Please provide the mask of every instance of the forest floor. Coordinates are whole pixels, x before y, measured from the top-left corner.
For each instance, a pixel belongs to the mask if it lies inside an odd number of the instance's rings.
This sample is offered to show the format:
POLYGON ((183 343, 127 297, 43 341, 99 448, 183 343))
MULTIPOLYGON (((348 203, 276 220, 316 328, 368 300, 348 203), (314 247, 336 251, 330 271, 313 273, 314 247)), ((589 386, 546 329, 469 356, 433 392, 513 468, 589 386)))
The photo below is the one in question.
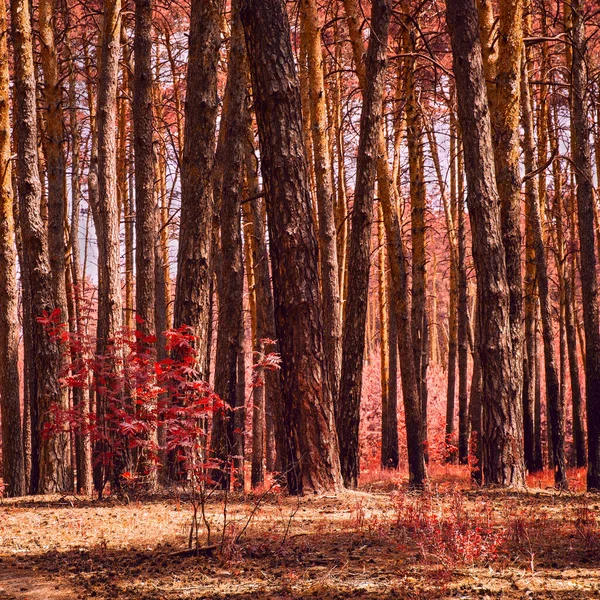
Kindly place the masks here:
MULTIPOLYGON (((408 493, 401 475, 367 473, 359 491, 326 496, 293 498, 272 491, 262 496, 213 497, 205 507, 212 531, 210 547, 200 556, 185 556, 192 511, 184 495, 158 498, 111 498, 101 501, 72 496, 49 496, 4 500, 0 505, 0 599, 56 600, 85 598, 106 599, 222 599, 465 598, 548 598, 563 599, 600 598, 600 495, 557 492, 547 488, 549 476, 529 481, 530 489, 524 493, 470 490, 466 471, 450 467, 435 469, 430 492, 408 493), (224 516, 228 525, 222 536, 224 516)), ((581 473, 575 473, 572 488, 580 488, 581 473)))

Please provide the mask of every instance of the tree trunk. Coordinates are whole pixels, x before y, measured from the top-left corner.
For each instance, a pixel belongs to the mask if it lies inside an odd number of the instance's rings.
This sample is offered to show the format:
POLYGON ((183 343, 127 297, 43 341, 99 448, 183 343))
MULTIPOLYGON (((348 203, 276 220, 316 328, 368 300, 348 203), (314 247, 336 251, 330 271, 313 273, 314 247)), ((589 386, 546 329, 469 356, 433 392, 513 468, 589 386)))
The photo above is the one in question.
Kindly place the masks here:
MULTIPOLYGON (((564 443, 564 407, 561 401, 559 380, 554 351, 554 339, 549 292, 548 268, 542 228, 537 178, 529 177, 526 182, 525 193, 531 227, 535 256, 537 280, 540 298, 540 304, 544 350, 546 397, 551 422, 553 457, 556 486, 562 489, 568 489, 564 443)), ((523 131, 524 166, 527 173, 533 172, 536 167, 533 117, 529 89, 526 58, 523 56, 522 67, 521 96, 523 131)))
POLYGON ((341 351, 342 325, 341 320, 336 227, 334 217, 334 192, 331 174, 326 100, 324 84, 323 59, 321 44, 321 27, 316 0, 302 0, 301 7, 302 28, 305 38, 305 44, 308 63, 308 79, 316 187, 316 195, 319 225, 318 229, 320 257, 320 269, 323 304, 324 350, 329 372, 331 390, 335 406, 337 402, 338 385, 341 373, 341 351))
POLYGON ((571 3, 572 17, 572 38, 573 48, 571 66, 571 147, 577 187, 577 203, 581 264, 581 281, 585 335, 585 360, 588 442, 588 466, 587 479, 588 489, 600 489, 600 330, 598 296, 596 243, 594 231, 594 199, 588 114, 587 69, 585 64, 587 53, 587 45, 585 33, 584 4, 581 0, 575 0, 571 3))
POLYGON ((69 482, 59 461, 63 458, 63 446, 59 436, 43 436, 42 431, 52 418, 49 412, 51 406, 61 401, 59 378, 60 353, 57 344, 49 338, 41 324, 36 321, 44 312, 51 313, 56 306, 53 290, 48 248, 48 239, 41 216, 41 186, 38 165, 36 101, 31 28, 28 3, 23 0, 12 0, 10 5, 14 59, 14 132, 17 139, 17 174, 19 193, 19 208, 23 253, 23 272, 28 279, 30 315, 28 336, 31 342, 31 363, 30 381, 25 383, 29 386, 32 415, 32 466, 30 489, 32 493, 46 493, 67 490, 69 482))
MULTIPOLYGON (((16 258, 15 225, 13 210, 13 200, 10 129, 9 85, 10 81, 7 35, 0 37, 0 166, 2 177, 0 184, 0 293, 2 300, 0 304, 0 376, 0 417, 2 424, 2 470, 6 496, 11 497, 20 496, 26 494, 21 417, 20 394, 20 381, 18 363, 18 352, 19 340, 17 307, 18 303, 18 295, 16 273, 16 258)), ((0 5, 0 31, 7 32, 6 10, 6 3, 0 5)))
MULTIPOLYGON (((117 91, 120 47, 119 38, 121 14, 121 0, 105 0, 100 63, 98 73, 97 141, 98 145, 98 193, 96 206, 92 206, 98 243, 98 268, 99 272, 97 340, 97 355, 105 356, 111 342, 120 331, 122 324, 122 309, 120 263, 119 215, 117 199, 117 185, 116 166, 117 162, 116 141, 117 91)), ((105 483, 112 476, 117 484, 120 467, 115 464, 113 468, 96 461, 94 469, 94 484, 97 491, 101 492, 105 483)), ((106 416, 108 408, 108 399, 103 393, 96 396, 97 423, 101 431, 108 434, 106 416)), ((96 452, 105 452, 109 450, 104 441, 96 442, 96 452)))
POLYGON ((240 207, 243 183, 245 148, 245 113, 248 77, 243 30, 239 16, 239 0, 234 0, 232 6, 231 46, 229 54, 228 72, 221 126, 220 144, 217 150, 216 169, 219 173, 215 191, 220 201, 220 252, 216 272, 219 303, 215 373, 215 391, 228 406, 214 414, 211 448, 212 454, 219 464, 220 471, 212 477, 226 487, 230 486, 228 464, 236 454, 237 437, 235 430, 245 398, 238 396, 238 360, 239 340, 243 322, 243 268, 240 207))
POLYGON ((245 29, 261 147, 263 174, 266 192, 272 262, 276 329, 281 351, 282 365, 281 377, 283 421, 286 427, 287 447, 285 469, 290 493, 319 492, 341 488, 337 437, 335 431, 332 398, 323 356, 322 308, 318 276, 318 252, 311 215, 311 200, 309 190, 309 173, 303 141, 299 85, 295 69, 285 2, 281 0, 247 0, 242 9, 242 19, 245 29))
POLYGON ((210 290, 213 271, 211 261, 213 210, 212 174, 214 162, 216 121, 218 112, 217 75, 220 41, 219 25, 221 0, 192 0, 191 11, 185 116, 184 143, 181 170, 181 209, 174 317, 174 327, 189 326, 198 339, 197 348, 197 363, 203 378, 207 376, 207 341, 210 317, 210 290))
POLYGON ((490 118, 487 102, 477 10, 473 0, 447 0, 447 17, 450 33, 457 90, 459 119, 463 136, 466 175, 469 191, 468 204, 473 240, 473 255, 478 283, 480 332, 479 343, 483 384, 483 466, 485 483, 521 487, 525 486, 525 478, 522 443, 523 433, 521 398, 515 392, 512 379, 515 368, 511 334, 510 291, 508 285, 506 261, 502 242, 498 192, 495 181, 490 118))
POLYGON ((340 397, 337 426, 340 443, 340 460, 345 486, 357 487, 360 467, 358 442, 363 365, 369 282, 371 235, 378 146, 381 129, 382 107, 387 59, 387 43, 390 15, 390 8, 386 0, 380 0, 374 3, 371 25, 372 31, 366 58, 366 75, 360 127, 360 134, 357 163, 357 174, 348 257, 348 267, 352 273, 352 285, 348 288, 343 329, 342 358, 342 375, 340 385, 340 397))

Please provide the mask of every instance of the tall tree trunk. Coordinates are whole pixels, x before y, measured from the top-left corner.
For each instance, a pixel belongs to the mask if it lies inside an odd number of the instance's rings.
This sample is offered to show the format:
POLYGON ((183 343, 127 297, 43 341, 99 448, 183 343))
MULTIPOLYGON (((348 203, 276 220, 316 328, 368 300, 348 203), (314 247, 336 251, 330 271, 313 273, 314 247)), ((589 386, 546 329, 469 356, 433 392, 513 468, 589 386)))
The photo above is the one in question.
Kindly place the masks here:
POLYGON ((287 447, 285 467, 289 492, 324 491, 341 488, 337 438, 334 423, 333 406, 323 354, 322 307, 318 277, 318 250, 311 215, 311 200, 309 190, 309 173, 303 141, 299 85, 294 63, 287 12, 284 0, 247 0, 241 11, 246 37, 261 147, 263 174, 265 182, 272 262, 276 329, 281 351, 282 365, 281 377, 283 421, 286 427, 287 447))
POLYGON ((329 148, 329 140, 321 42, 321 27, 316 0, 302 0, 301 5, 302 30, 304 34, 308 66, 309 97, 312 129, 312 139, 319 227, 320 272, 323 301, 324 350, 330 377, 330 384, 335 407, 337 403, 338 386, 341 373, 341 349, 342 327, 340 309, 340 297, 338 273, 337 239, 334 215, 334 193, 329 148))
POLYGON ((450 34, 457 91, 459 117, 463 138, 466 171, 469 193, 467 198, 473 238, 473 255, 478 283, 480 332, 479 343, 483 384, 483 466, 485 483, 521 487, 525 486, 525 479, 522 441, 523 433, 521 397, 515 395, 512 379, 515 366, 511 335, 510 292, 508 285, 506 261, 502 242, 498 191, 495 181, 490 117, 487 102, 477 10, 473 0, 447 0, 447 18, 450 34))
POLYGON ((134 48, 135 65, 134 70, 132 114, 134 131, 136 226, 136 314, 138 318, 138 328, 146 335, 154 335, 155 329, 155 274, 156 212, 154 188, 153 116, 152 35, 152 0, 135 0, 135 25, 134 48))
POLYGON ((521 399, 523 380, 523 366, 522 349, 523 343, 522 320, 521 235, 521 183, 519 157, 520 149, 519 137, 521 60, 523 41, 523 0, 500 0, 498 4, 499 11, 498 30, 494 32, 490 41, 497 46, 497 55, 484 63, 488 83, 490 116, 491 120, 496 184, 501 204, 501 223, 510 298, 510 315, 512 350, 514 356, 512 377, 509 383, 513 386, 515 397, 521 399), (490 64, 495 58, 495 64, 490 64))
POLYGON ((38 165, 37 131, 35 82, 29 4, 23 0, 12 0, 10 4, 14 61, 14 132, 17 139, 17 174, 19 197, 19 213, 23 252, 23 273, 28 279, 30 318, 28 323, 31 355, 30 381, 25 383, 29 388, 32 413, 32 464, 30 491, 34 493, 46 493, 66 490, 68 486, 64 471, 59 462, 63 457, 63 446, 59 437, 41 435, 46 426, 51 420, 50 407, 61 400, 59 377, 60 354, 57 344, 50 339, 37 319, 45 312, 51 313, 56 306, 53 290, 48 248, 48 239, 41 216, 41 186, 38 165))
POLYGON ((581 264, 581 281, 585 335, 585 360, 588 442, 588 466, 587 479, 588 489, 600 489, 600 323, 599 318, 596 245, 594 230, 594 200, 588 115, 587 69, 586 65, 587 47, 584 13, 584 4, 582 0, 575 0, 571 3, 572 17, 572 40, 573 46, 571 66, 571 146, 577 186, 577 203, 581 264))
MULTIPOLYGON (((97 139, 98 147, 98 193, 96 206, 92 206, 98 242, 98 267, 99 273, 97 339, 97 354, 103 356, 122 326, 122 309, 120 263, 119 213, 117 200, 116 149, 117 91, 120 45, 121 0, 105 0, 100 63, 98 73, 97 139)), ((101 492, 108 478, 112 476, 117 484, 120 466, 115 464, 113 469, 97 460, 94 469, 94 484, 97 491, 101 492)), ((96 396, 97 423, 101 431, 108 433, 106 417, 108 409, 108 399, 103 393, 96 396)), ((105 452, 110 449, 101 441, 96 444, 96 452, 105 452)))
MULTIPOLYGON (((546 394, 546 398, 551 422, 553 457, 555 473, 555 484, 562 489, 568 488, 564 442, 564 407, 561 401, 558 372, 554 352, 554 339, 549 292, 548 267, 541 220, 537 177, 530 176, 525 183, 525 195, 527 203, 535 255, 537 280, 540 298, 540 305, 544 351, 546 394)), ((531 173, 536 168, 533 118, 528 79, 526 59, 524 55, 522 63, 521 98, 523 127, 524 137, 523 142, 525 171, 531 173)))
POLYGON ((174 316, 174 327, 189 326, 198 339, 197 348, 197 362, 203 378, 207 376, 207 340, 210 318, 210 292, 213 269, 211 263, 213 208, 212 174, 214 162, 216 121, 218 110, 217 83, 217 65, 219 57, 220 38, 219 27, 221 0, 192 0, 191 9, 183 155, 181 170, 181 211, 174 316))
MULTIPOLYGON (((256 199, 251 203, 251 213, 254 245, 252 249, 256 291, 256 305, 257 309, 256 336, 254 343, 255 351, 278 351, 276 340, 273 294, 269 264, 269 257, 266 238, 266 213, 265 204, 260 195, 256 159, 253 138, 252 118, 248 117, 248 141, 246 151, 246 173, 249 196, 256 199)), ((282 470, 285 452, 285 435, 282 419, 282 403, 279 370, 270 370, 265 373, 264 380, 265 443, 266 467, 269 471, 282 470)))
POLYGON ((236 425, 245 400, 244 395, 238 396, 238 357, 240 332, 243 324, 243 267, 240 207, 243 184, 246 133, 245 113, 248 75, 243 30, 239 15, 240 0, 234 0, 232 6, 231 47, 229 53, 228 72, 221 126, 222 133, 217 151, 216 166, 219 176, 215 178, 215 193, 219 196, 220 212, 220 252, 216 272, 219 303, 215 373, 215 391, 227 405, 225 409, 214 414, 211 448, 214 458, 218 460, 220 471, 212 477, 225 487, 229 487, 228 463, 236 453, 237 442, 236 425))
MULTIPOLYGON (((65 135, 63 124, 62 93, 53 21, 55 9, 54 0, 42 0, 39 4, 39 26, 41 63, 44 79, 44 98, 46 110, 45 127, 43 145, 48 177, 48 242, 53 291, 56 305, 61 311, 60 321, 64 324, 68 322, 66 280, 66 251, 65 236, 66 214, 66 177, 64 141, 65 135)), ((63 489, 70 489, 72 480, 72 473, 70 467, 69 437, 67 432, 57 433, 57 442, 61 447, 57 457, 59 473, 63 489)), ((60 345, 60 371, 64 370, 68 363, 68 349, 64 343, 60 345)), ((66 409, 69 403, 67 386, 61 390, 59 407, 66 409)))
MULTIPOLYGON (((84 300, 84 295, 80 254, 80 228, 81 192, 80 178, 81 174, 80 147, 81 142, 77 111, 76 80, 72 51, 69 47, 68 58, 70 63, 68 96, 69 100, 69 120, 71 151, 71 213, 69 237, 70 261, 72 287, 71 292, 74 311, 74 322, 71 330, 71 334, 82 337, 85 333, 82 304, 84 300)), ((80 417, 80 423, 75 432, 75 443, 76 491, 89 495, 92 493, 92 476, 91 443, 90 436, 85 424, 89 422, 90 398, 88 387, 84 386, 73 388, 72 392, 74 409, 80 417)), ((71 358, 73 364, 83 360, 83 353, 73 348, 71 358)))
POLYGON ((416 61, 412 55, 416 50, 413 36, 415 32, 411 28, 407 28, 405 47, 410 55, 406 60, 406 129, 409 160, 409 171, 411 214, 412 268, 412 298, 411 311, 412 337, 416 377, 421 406, 421 413, 424 443, 427 443, 427 385, 426 378, 428 357, 426 348, 428 336, 428 321, 426 309, 426 226, 425 222, 426 200, 426 190, 424 176, 423 133, 423 119, 420 110, 414 73, 416 61))
MULTIPOLYGON (((3 299, 0 303, 0 355, 3 359, 0 363, 0 417, 2 424, 2 457, 3 477, 5 488, 4 492, 8 497, 20 496, 26 494, 21 417, 20 392, 20 381, 18 363, 18 349, 19 341, 17 305, 18 299, 16 272, 16 249, 12 183, 10 109, 9 103, 10 91, 9 61, 7 36, 3 34, 0 39, 0 166, 2 177, 0 184, 0 295, 3 299)), ((0 32, 7 31, 6 5, 3 1, 0 6, 0 32)))
POLYGON ((360 466, 358 442, 363 365, 369 281, 371 236, 378 147, 382 117, 382 107, 387 59, 387 43, 390 15, 390 8, 386 0, 379 0, 374 3, 371 24, 372 32, 366 59, 366 75, 361 119, 357 166, 357 174, 348 257, 348 267, 352 273, 352 285, 348 288, 343 329, 342 358, 342 375, 340 385, 340 400, 337 418, 338 434, 340 441, 340 460, 345 486, 357 487, 360 466))

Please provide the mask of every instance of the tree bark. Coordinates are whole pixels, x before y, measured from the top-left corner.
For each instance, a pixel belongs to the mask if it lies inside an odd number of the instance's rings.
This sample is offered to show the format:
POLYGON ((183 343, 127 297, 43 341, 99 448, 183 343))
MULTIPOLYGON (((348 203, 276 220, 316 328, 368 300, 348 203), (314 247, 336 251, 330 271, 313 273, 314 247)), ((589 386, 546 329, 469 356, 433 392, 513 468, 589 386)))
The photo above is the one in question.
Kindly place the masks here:
POLYGON ((217 67, 219 56, 220 38, 219 27, 221 0, 192 0, 191 11, 187 81, 187 95, 185 105, 184 143, 181 170, 181 206, 174 316, 174 327, 189 326, 198 339, 197 348, 197 362, 202 377, 207 378, 207 343, 210 315, 210 290, 213 271, 211 261, 213 210, 212 172, 214 163, 216 122, 218 110, 217 83, 217 67))
POLYGON ((220 252, 216 272, 219 303, 215 373, 215 391, 227 405, 225 409, 214 414, 211 448, 212 454, 221 467, 213 478, 225 487, 229 487, 229 473, 227 466, 238 448, 236 426, 245 399, 243 394, 238 397, 238 356, 240 332, 242 328, 243 290, 243 267, 240 207, 243 184, 245 149, 245 113, 248 75, 243 30, 239 15, 239 0, 234 0, 232 6, 231 44, 228 65, 228 72, 221 123, 222 133, 216 159, 216 168, 220 176, 215 178, 215 192, 220 202, 220 252))
POLYGON ((334 194, 329 147, 329 140, 321 42, 321 27, 316 0, 302 0, 300 7, 308 65, 309 96, 312 130, 312 143, 314 155, 314 166, 316 186, 316 196, 319 224, 318 228, 321 284, 323 299, 324 350, 330 377, 330 384, 335 407, 337 403, 338 388, 341 372, 341 352, 342 326, 340 308, 340 295, 338 273, 337 239, 334 215, 334 194))
MULTIPOLYGON (((568 489, 564 443, 564 407, 561 401, 558 373, 554 351, 554 339, 549 292, 548 266, 542 228, 537 177, 530 177, 525 183, 525 194, 535 254, 537 280, 540 298, 540 305, 544 350, 546 397, 551 423, 553 458, 556 486, 562 489, 568 489)), ((528 79, 526 58, 524 56, 522 67, 521 96, 523 130, 524 134, 523 143, 525 172, 532 172, 536 168, 533 118, 528 79)))
POLYGON ((581 280, 585 337, 585 363, 588 437, 588 464, 587 481, 588 489, 600 489, 600 322, 599 318, 596 243, 594 229, 594 198, 588 116, 587 68, 585 63, 587 54, 587 45, 585 32, 584 3, 580 0, 575 0, 571 3, 572 17, 572 29, 571 34, 573 46, 571 65, 571 145, 577 188, 577 204, 581 265, 581 280))
MULTIPOLYGON (((117 96, 120 44, 121 0, 105 0, 100 62, 98 71, 97 126, 98 160, 98 192, 96 206, 92 205, 98 243, 98 297, 97 352, 98 356, 105 356, 109 347, 122 326, 122 308, 120 262, 119 212, 117 198, 117 150, 116 146, 117 96)), ((94 485, 97 491, 101 492, 106 482, 112 476, 117 486, 120 466, 103 464, 97 460, 94 467, 94 485)), ((108 398, 102 393, 96 396, 97 423, 101 431, 109 434, 106 416, 108 409, 108 398)), ((106 442, 96 442, 95 452, 107 452, 106 442)))
MULTIPOLYGON (((2 424, 2 469, 6 496, 11 497, 20 496, 26 494, 25 481, 25 470, 21 421, 20 382, 18 363, 19 334, 18 329, 18 295, 16 273, 16 248, 12 182, 10 110, 9 102, 10 92, 9 60, 7 36, 3 34, 0 40, 0 170, 2 177, 0 181, 0 295, 3 299, 0 303, 0 372, 0 417, 2 424)), ((0 3, 0 31, 7 32, 6 3, 0 3)))
POLYGON ((512 382, 514 363, 511 333, 510 295, 501 229, 498 190, 495 182, 490 116, 487 102, 477 10, 473 0, 447 0, 447 11, 456 80, 459 118, 463 137, 465 164, 469 193, 467 198, 473 239, 473 255, 478 284, 480 332, 479 350, 482 367, 483 391, 483 468, 485 483, 521 487, 525 486, 521 398, 516 395, 512 382))
POLYGON ((340 384, 340 397, 337 426, 340 443, 340 460, 345 486, 356 487, 360 470, 358 440, 364 352, 370 265, 371 259, 370 254, 373 214, 374 190, 377 171, 377 154, 381 127, 385 72, 387 61, 387 44, 390 16, 390 8, 386 0, 380 0, 374 3, 371 24, 372 32, 366 59, 366 75, 360 127, 360 134, 357 163, 357 174, 348 257, 348 267, 351 271, 353 284, 348 288, 343 329, 342 356, 342 374, 340 384))
POLYGON ((51 405, 61 402, 61 393, 58 379, 59 373, 60 357, 58 345, 49 338, 41 324, 37 320, 44 312, 51 313, 56 306, 53 290, 48 248, 48 239, 41 216, 41 184, 38 166, 36 92, 33 60, 32 39, 29 6, 24 0, 12 0, 10 4, 14 61, 14 132, 17 139, 17 175, 19 195, 19 213, 23 252, 23 272, 28 279, 30 318, 28 322, 31 357, 28 385, 32 412, 32 464, 30 488, 31 493, 47 493, 67 490, 69 482, 59 461, 62 457, 62 445, 58 437, 41 435, 44 427, 52 418, 49 412, 51 405))
POLYGON ((318 251, 311 215, 311 201, 309 189, 309 173, 303 140, 299 86, 293 58, 288 18, 284 0, 247 0, 241 13, 245 30, 259 133, 266 194, 273 276, 275 321, 282 361, 281 381, 283 422, 286 428, 287 445, 285 469, 290 493, 318 492, 341 488, 337 438, 334 423, 332 398, 323 356, 322 307, 318 276, 318 251))

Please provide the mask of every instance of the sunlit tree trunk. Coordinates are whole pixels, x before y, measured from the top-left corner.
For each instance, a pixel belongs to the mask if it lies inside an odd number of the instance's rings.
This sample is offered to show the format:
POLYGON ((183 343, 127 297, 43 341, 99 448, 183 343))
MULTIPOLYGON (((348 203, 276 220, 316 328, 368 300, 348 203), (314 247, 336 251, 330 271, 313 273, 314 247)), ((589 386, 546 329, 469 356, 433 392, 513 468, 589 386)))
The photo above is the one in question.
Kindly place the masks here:
POLYGON ((515 368, 511 332, 510 294, 504 248, 502 241, 498 191, 495 179, 491 127, 485 83, 477 12, 474 0, 447 0, 447 11, 456 80, 459 119, 463 136, 466 175, 469 193, 467 198, 473 238, 473 257, 478 281, 479 315, 480 324, 479 351, 482 367, 483 393, 483 466, 485 483, 521 487, 525 484, 522 438, 522 413, 521 398, 515 396, 512 380, 515 368))

